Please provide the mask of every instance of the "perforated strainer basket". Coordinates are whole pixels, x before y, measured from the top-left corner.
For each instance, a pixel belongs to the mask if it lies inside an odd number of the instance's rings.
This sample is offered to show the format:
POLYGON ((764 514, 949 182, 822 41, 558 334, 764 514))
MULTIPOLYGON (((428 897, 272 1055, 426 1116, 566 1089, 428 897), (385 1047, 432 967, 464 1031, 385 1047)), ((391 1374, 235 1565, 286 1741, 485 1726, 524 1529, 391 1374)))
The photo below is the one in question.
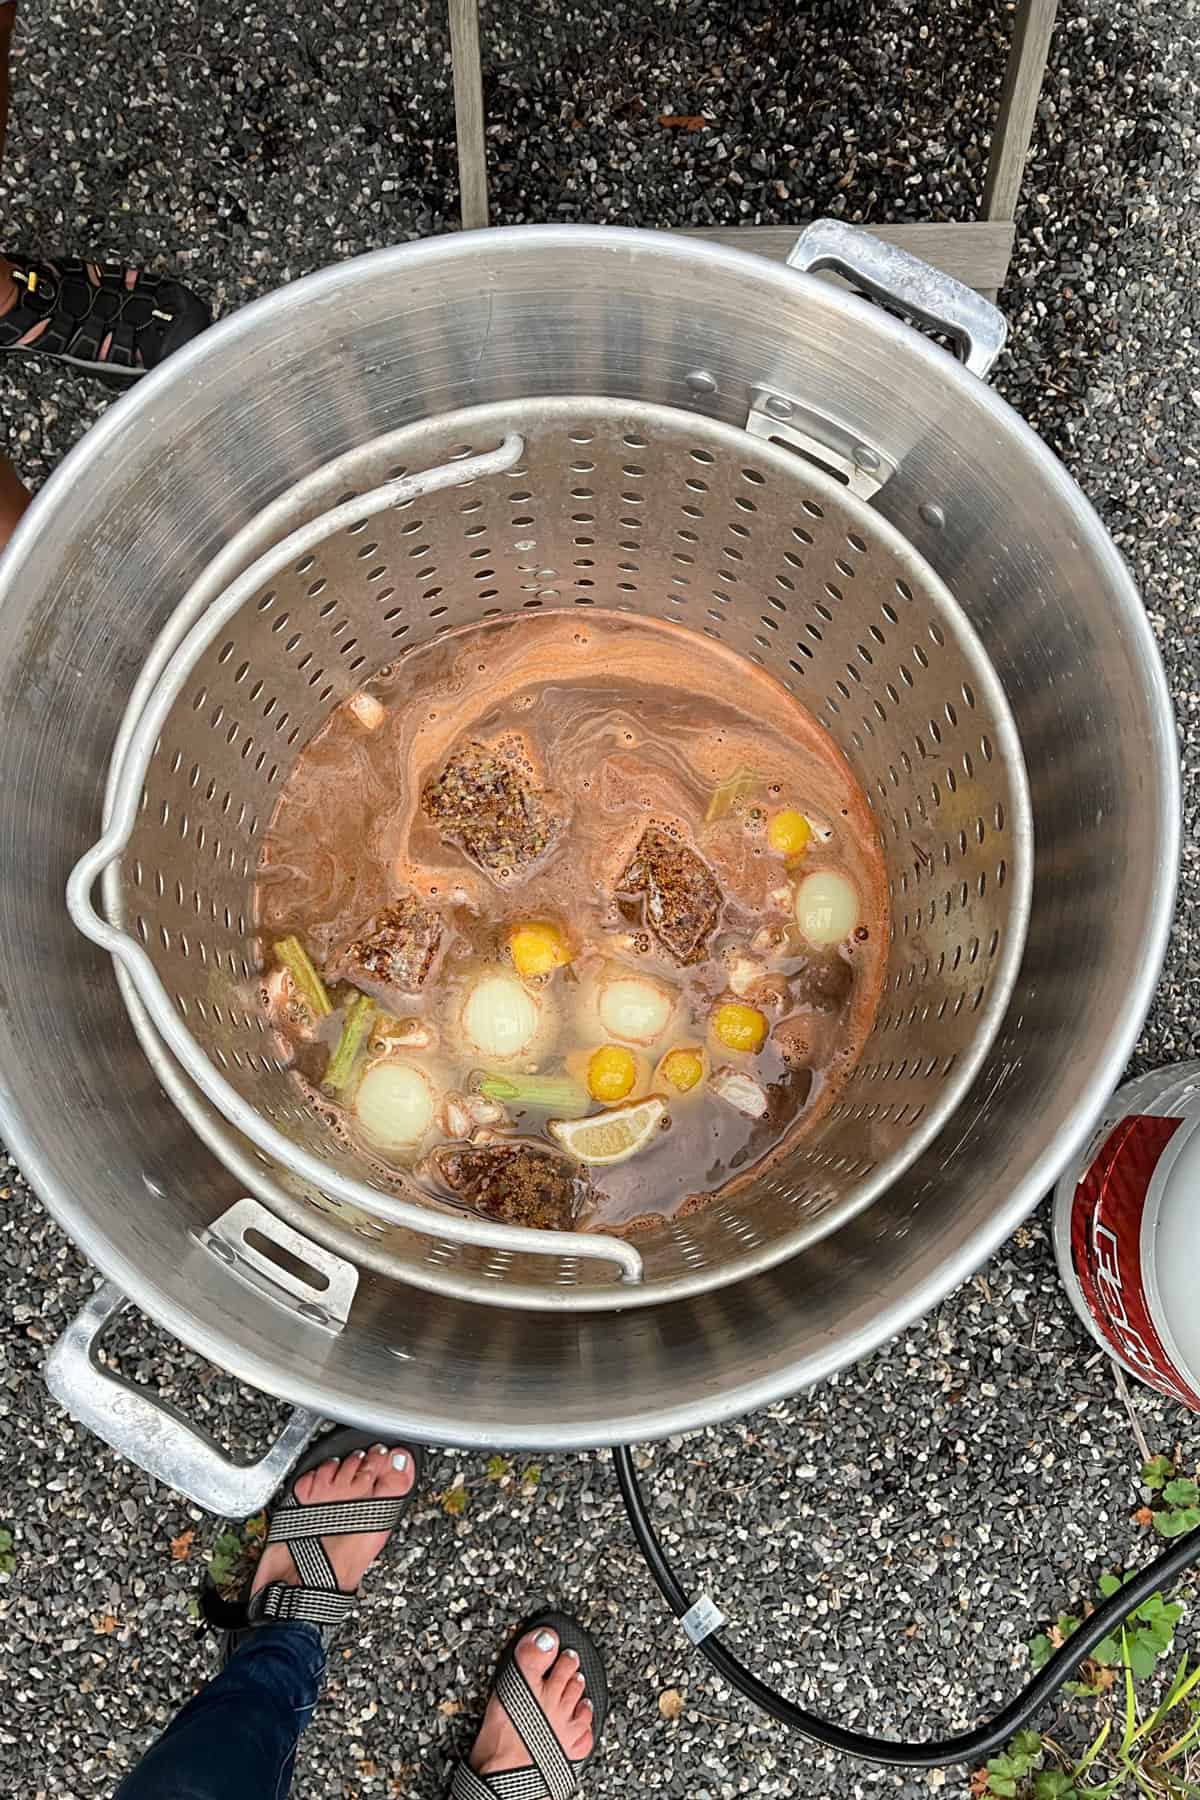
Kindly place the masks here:
POLYGON ((1020 960, 1029 901, 1032 837, 1020 743, 999 683, 973 631, 944 584, 893 527, 829 474, 770 438, 665 407, 584 397, 528 400, 474 408, 413 425, 354 451, 274 504, 280 541, 234 579, 231 554, 186 597, 131 700, 111 770, 107 831, 74 871, 68 897, 76 923, 117 958, 133 1020, 177 1100, 251 1192, 296 1223, 322 1211, 355 1233, 364 1261, 422 1287, 523 1307, 621 1308, 710 1289, 786 1258, 867 1206, 934 1137, 974 1077, 998 1025, 1020 960), (438 1209, 412 1189, 387 1191, 303 1102, 278 1058, 255 999, 261 960, 250 904, 261 839, 294 761, 327 715, 381 666, 432 635, 523 609, 608 607, 674 623, 737 651, 797 695, 839 745, 874 807, 888 864, 892 916, 886 988, 863 1058, 821 1124, 744 1191, 627 1243, 593 1234, 534 1233, 438 1209), (104 871, 104 918, 90 898, 104 871))

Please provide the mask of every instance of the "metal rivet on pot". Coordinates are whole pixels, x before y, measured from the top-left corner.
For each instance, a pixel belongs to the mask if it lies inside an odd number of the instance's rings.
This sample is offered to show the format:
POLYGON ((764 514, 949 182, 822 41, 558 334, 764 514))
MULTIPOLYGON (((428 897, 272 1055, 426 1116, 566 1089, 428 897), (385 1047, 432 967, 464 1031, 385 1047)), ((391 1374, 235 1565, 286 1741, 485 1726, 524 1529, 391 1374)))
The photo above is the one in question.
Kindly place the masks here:
POLYGON ((772 417, 782 420, 788 419, 792 415, 793 409, 792 403, 784 397, 776 395, 766 395, 763 400, 764 408, 772 417))
POLYGON ((686 385, 695 395, 714 395, 717 391, 718 385, 714 376, 706 370, 700 369, 689 372, 685 378, 686 385))
POLYGON ((919 515, 923 521, 933 529, 942 529, 945 524, 945 513, 941 506, 933 502, 924 502, 919 507, 919 515))
POLYGON ((868 446, 860 445, 855 448, 854 459, 855 465, 866 471, 873 471, 878 469, 880 465, 880 456, 868 446))

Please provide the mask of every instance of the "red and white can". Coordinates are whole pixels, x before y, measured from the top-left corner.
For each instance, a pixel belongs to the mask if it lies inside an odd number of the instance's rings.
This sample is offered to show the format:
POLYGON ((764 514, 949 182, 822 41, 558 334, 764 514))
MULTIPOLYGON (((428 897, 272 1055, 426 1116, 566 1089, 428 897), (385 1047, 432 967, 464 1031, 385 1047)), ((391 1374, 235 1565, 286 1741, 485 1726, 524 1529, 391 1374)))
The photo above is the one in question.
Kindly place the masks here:
POLYGON ((1200 1063, 1181 1064, 1134 1079, 1116 1092, 1081 1158, 1064 1173, 1055 1190, 1054 1239, 1061 1275, 1078 1313, 1096 1340, 1135 1377, 1193 1410, 1200 1411, 1200 1063))

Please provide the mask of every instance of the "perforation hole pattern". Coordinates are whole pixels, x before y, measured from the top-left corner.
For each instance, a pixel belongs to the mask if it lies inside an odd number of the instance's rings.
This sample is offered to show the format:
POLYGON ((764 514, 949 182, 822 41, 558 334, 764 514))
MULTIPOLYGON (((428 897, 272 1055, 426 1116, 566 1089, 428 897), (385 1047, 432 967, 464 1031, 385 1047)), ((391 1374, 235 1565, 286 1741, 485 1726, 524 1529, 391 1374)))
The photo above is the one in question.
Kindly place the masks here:
MULTIPOLYGON (((898 556, 869 511, 796 457, 688 414, 602 402, 555 401, 485 409, 413 428, 402 462, 409 471, 494 447, 507 430, 523 432, 527 451, 509 474, 410 502, 331 539, 257 594, 196 664, 166 723, 149 769, 137 827, 121 868, 121 914, 149 953, 197 1044, 247 1101, 301 1145, 347 1172, 371 1179, 294 1094, 255 1004, 261 958, 252 925, 252 881, 264 834, 294 758, 329 711, 376 669, 429 637, 481 619, 549 607, 614 607, 670 622, 724 644, 772 674, 814 713, 846 754, 873 806, 887 857, 892 918, 887 984, 868 1050, 817 1131, 743 1196, 653 1231, 641 1241, 651 1285, 737 1261, 825 1215, 897 1154, 938 1104, 978 1038, 992 980, 1009 940, 1023 803, 993 678, 942 591, 911 554, 898 556)), ((405 1276, 431 1266, 469 1271, 501 1287, 510 1280, 572 1286, 606 1279, 594 1263, 467 1250, 438 1235, 395 1230, 277 1170, 277 1177, 405 1276)), ((385 467, 365 458, 351 485, 362 493, 397 467, 394 451, 385 467)))

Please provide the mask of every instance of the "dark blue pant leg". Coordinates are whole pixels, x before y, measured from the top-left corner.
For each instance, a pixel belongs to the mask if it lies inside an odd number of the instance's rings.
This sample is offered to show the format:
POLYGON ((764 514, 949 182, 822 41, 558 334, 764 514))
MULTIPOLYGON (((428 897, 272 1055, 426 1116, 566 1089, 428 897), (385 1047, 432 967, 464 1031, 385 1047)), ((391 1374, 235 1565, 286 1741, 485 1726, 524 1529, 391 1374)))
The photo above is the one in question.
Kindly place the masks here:
POLYGON ((283 1800, 289 1790, 297 1743, 314 1710, 325 1659, 318 1631, 309 1624, 290 1622, 253 1629, 219 1675, 187 1703, 116 1792, 115 1800, 283 1800))

